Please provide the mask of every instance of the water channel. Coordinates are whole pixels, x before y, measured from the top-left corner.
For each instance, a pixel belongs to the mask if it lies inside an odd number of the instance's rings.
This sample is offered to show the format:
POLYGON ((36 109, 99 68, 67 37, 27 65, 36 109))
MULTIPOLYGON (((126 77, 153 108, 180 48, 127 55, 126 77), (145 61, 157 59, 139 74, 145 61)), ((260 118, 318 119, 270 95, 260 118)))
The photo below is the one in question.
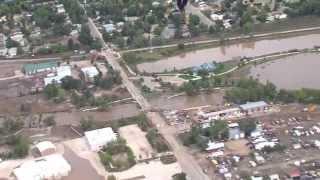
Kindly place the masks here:
POLYGON ((210 63, 214 61, 219 62, 223 62, 234 59, 240 57, 250 57, 257 56, 295 49, 311 48, 317 45, 320 45, 320 34, 310 34, 301 36, 289 37, 280 39, 276 39, 253 41, 249 41, 241 43, 200 50, 189 52, 182 55, 176 56, 171 57, 157 61, 152 62, 148 62, 142 63, 137 65, 138 70, 141 72, 145 71, 151 73, 158 72, 162 72, 166 70, 181 69, 197 66, 204 63, 210 63))

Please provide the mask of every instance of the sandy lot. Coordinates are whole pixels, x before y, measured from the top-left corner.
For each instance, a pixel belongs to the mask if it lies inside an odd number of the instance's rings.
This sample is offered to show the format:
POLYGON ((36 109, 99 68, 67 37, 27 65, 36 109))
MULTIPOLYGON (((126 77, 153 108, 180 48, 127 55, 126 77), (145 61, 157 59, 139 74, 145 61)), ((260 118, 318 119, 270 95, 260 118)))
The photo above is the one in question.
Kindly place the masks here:
POLYGON ((128 125, 130 126, 125 126, 120 128, 119 130, 120 136, 126 140, 128 144, 128 145, 132 150, 137 160, 139 160, 148 159, 152 157, 152 154, 154 154, 154 152, 150 144, 146 138, 145 135, 147 134, 141 130, 137 125, 128 125))
POLYGON ((67 150, 65 154, 64 155, 71 165, 73 169, 75 172, 69 176, 66 180, 72 180, 75 178, 81 180, 87 180, 86 177, 91 179, 94 180, 99 180, 106 179, 105 176, 106 178, 108 174, 107 172, 101 163, 98 154, 89 150, 85 140, 84 138, 79 138, 67 141, 66 141, 62 144, 66 146, 67 150), (81 177, 81 173, 83 176, 85 177, 81 177))
POLYGON ((148 163, 149 164, 143 163, 139 164, 126 171, 113 174, 120 180, 124 180, 132 178, 133 179, 136 177, 141 177, 142 180, 143 178, 142 179, 143 176, 145 180, 168 180, 172 179, 172 175, 176 174, 181 172, 181 168, 178 163, 175 163, 167 165, 162 164, 160 161, 152 161, 148 163))
POLYGON ((240 139, 242 140, 229 141, 225 143, 227 152, 229 155, 229 153, 231 154, 235 154, 243 156, 249 155, 250 151, 250 150, 247 145, 245 144, 249 142, 245 139, 240 139))

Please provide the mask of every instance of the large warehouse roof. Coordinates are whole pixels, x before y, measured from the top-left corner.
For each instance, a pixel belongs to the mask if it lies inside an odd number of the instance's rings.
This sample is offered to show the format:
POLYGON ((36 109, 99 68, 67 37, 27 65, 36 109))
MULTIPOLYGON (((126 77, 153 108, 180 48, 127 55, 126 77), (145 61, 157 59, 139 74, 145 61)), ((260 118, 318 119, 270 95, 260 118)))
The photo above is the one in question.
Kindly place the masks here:
POLYGON ((61 179, 61 177, 66 176, 68 175, 71 170, 71 166, 68 163, 62 156, 63 155, 56 154, 47 156, 34 160, 26 162, 22 164, 13 171, 13 173, 15 176, 17 180, 34 180, 53 179, 61 179))

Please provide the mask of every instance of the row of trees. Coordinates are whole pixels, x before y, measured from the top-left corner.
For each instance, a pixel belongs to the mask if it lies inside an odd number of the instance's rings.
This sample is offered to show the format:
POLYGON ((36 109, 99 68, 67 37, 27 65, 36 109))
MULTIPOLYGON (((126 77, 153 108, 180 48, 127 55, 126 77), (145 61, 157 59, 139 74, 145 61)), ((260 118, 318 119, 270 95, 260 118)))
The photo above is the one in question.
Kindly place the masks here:
POLYGON ((320 16, 320 1, 318 0, 305 0, 303 1, 298 1, 293 3, 289 3, 287 4, 290 8, 286 10, 286 13, 293 17, 297 16, 312 15, 316 15, 320 16))
POLYGON ((273 101, 278 101, 287 103, 296 102, 308 104, 309 103, 320 104, 320 90, 310 89, 290 90, 286 90, 282 89, 278 91, 273 83, 267 82, 265 85, 260 83, 256 80, 252 79, 243 79, 238 82, 236 86, 230 90, 226 91, 226 99, 232 102, 239 103, 244 103, 248 101, 256 101, 260 100, 273 101))

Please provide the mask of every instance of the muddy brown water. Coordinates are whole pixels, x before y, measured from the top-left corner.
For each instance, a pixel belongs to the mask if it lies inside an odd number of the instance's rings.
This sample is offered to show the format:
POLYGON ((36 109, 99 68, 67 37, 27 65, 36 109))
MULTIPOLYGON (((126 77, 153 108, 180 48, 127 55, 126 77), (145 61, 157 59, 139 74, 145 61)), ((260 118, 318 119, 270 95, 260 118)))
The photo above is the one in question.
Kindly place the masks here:
POLYGON ((68 162, 71 166, 72 168, 71 172, 68 176, 63 178, 63 180, 104 180, 104 177, 99 175, 96 170, 92 167, 89 161, 78 156, 69 148, 65 146, 65 151, 63 155, 64 157, 68 162))
POLYGON ((204 63, 209 63, 214 61, 219 62, 223 62, 237 58, 246 56, 247 57, 259 56, 283 51, 287 51, 293 49, 298 49, 311 48, 316 45, 320 45, 320 34, 312 34, 300 36, 283 38, 279 39, 263 40, 246 42, 235 44, 206 49, 189 52, 182 55, 176 56, 171 57, 157 61, 152 62, 148 62, 142 63, 137 65, 138 70, 141 72, 145 71, 151 73, 158 72, 162 72, 166 70, 181 69, 197 66, 204 63))
POLYGON ((300 54, 295 56, 291 56, 279 59, 262 64, 256 66, 251 68, 249 76, 258 79, 263 83, 269 81, 273 83, 280 89, 294 89, 309 88, 320 89, 320 69, 319 71, 320 65, 320 54, 312 53, 308 54, 300 54))
POLYGON ((217 106, 223 105, 224 101, 223 98, 223 94, 222 92, 218 92, 212 93, 214 92, 210 93, 202 93, 198 95, 191 96, 183 95, 168 99, 168 95, 164 95, 159 97, 151 98, 150 101, 151 105, 156 108, 167 110, 180 110, 195 107, 210 105, 217 106))

